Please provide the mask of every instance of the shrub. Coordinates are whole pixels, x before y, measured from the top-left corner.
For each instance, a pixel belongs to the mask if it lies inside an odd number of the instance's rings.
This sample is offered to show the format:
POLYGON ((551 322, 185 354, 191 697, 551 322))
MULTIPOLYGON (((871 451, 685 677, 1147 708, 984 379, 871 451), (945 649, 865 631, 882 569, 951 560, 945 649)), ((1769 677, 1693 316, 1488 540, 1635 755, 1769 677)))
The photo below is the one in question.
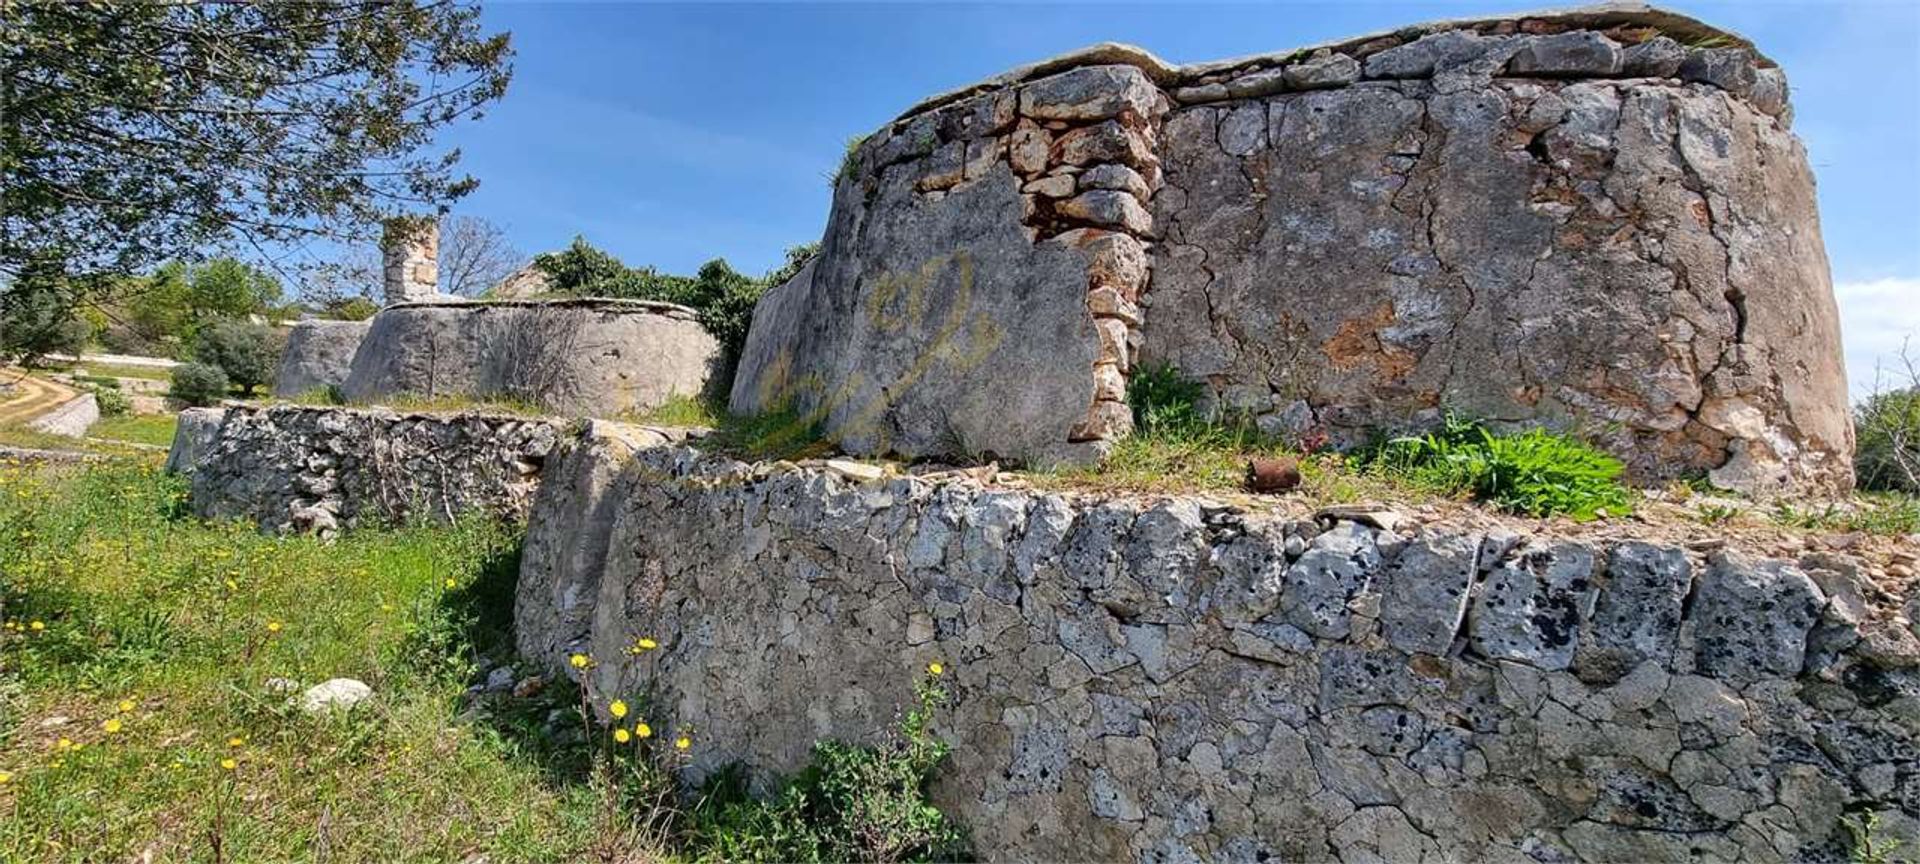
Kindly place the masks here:
POLYGON ((369 319, 379 311, 379 305, 369 298, 361 296, 336 299, 325 304, 324 313, 329 319, 349 321, 359 321, 369 319))
POLYGON ((219 367, 204 363, 194 362, 174 367, 169 395, 190 406, 205 406, 213 404, 225 395, 230 385, 226 373, 219 367))
POLYGON ((935 709, 947 694, 929 677, 917 686, 917 705, 905 714, 896 733, 876 748, 862 748, 835 742, 816 743, 811 763, 766 800, 750 798, 743 773, 736 767, 720 773, 708 783, 700 803, 691 814, 692 845, 700 861, 952 861, 967 858, 966 840, 957 827, 926 799, 926 789, 934 771, 947 755, 950 747, 933 734, 930 727, 935 709))
POLYGON ((1509 511, 1536 517, 1564 514, 1583 521, 1601 515, 1622 515, 1632 512, 1632 493, 1617 480, 1624 469, 1618 460, 1577 439, 1537 428, 1513 435, 1496 435, 1478 422, 1449 416, 1442 428, 1425 436, 1396 438, 1381 446, 1369 461, 1444 495, 1469 495, 1509 511))
POLYGON ((116 382, 116 386, 89 386, 87 389, 94 394, 100 414, 104 417, 114 417, 126 415, 132 411, 132 399, 119 389, 116 382))
POLYGON ((223 320, 203 329, 196 344, 194 356, 197 361, 219 367, 230 383, 249 393, 257 386, 270 380, 279 357, 278 339, 270 328, 234 320, 223 320))
POLYGON ((91 335, 91 328, 76 311, 73 293, 64 276, 50 267, 30 268, 9 285, 0 288, 0 359, 13 359, 30 366, 48 354, 79 354, 84 350, 91 335))
POLYGON ((1865 489, 1920 493, 1920 383, 1908 388, 1875 394, 1856 407, 1855 424, 1857 436, 1855 467, 1858 485, 1865 489))

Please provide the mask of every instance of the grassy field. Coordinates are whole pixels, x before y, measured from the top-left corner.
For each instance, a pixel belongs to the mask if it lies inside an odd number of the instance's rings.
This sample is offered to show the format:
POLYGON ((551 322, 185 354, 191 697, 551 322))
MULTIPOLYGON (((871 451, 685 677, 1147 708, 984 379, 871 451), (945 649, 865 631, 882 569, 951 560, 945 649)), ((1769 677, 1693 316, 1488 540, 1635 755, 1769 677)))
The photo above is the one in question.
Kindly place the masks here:
POLYGON ((103 418, 89 429, 88 435, 97 438, 163 447, 169 446, 174 436, 178 421, 178 415, 169 413, 145 415, 130 414, 103 418))
MULTIPOLYGON (((183 514, 184 487, 148 465, 119 461, 88 467, 0 468, 0 862, 209 861, 489 862, 911 859, 956 849, 952 827, 921 798, 927 777, 945 751, 926 731, 937 689, 930 689, 895 747, 830 749, 834 768, 806 773, 769 799, 750 799, 737 787, 683 790, 667 779, 675 761, 697 753, 701 741, 613 733, 580 720, 578 691, 562 678, 532 696, 469 696, 483 657, 511 661, 510 618, 518 534, 488 522, 350 530, 335 542, 265 536, 243 524, 206 525, 183 514), (288 693, 337 676, 371 684, 376 697, 345 715, 313 716, 292 707, 288 693), (874 825, 872 813, 901 821, 874 825)), ((644 719, 638 703, 626 722, 644 719)))

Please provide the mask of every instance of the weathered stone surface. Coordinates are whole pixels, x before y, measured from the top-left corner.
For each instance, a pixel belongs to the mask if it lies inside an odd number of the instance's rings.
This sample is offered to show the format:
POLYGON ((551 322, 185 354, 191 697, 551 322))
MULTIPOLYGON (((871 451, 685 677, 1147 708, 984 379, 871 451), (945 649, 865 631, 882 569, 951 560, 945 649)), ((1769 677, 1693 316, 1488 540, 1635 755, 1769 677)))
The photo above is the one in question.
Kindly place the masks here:
POLYGON ((1580 674, 1588 680, 1615 681, 1647 661, 1669 666, 1678 637, 1684 602, 1692 586, 1691 566, 1683 551, 1632 541, 1615 546, 1606 563, 1606 574, 1587 633, 1583 633, 1577 654, 1580 674))
POLYGON ((1623 51, 1622 74, 1631 77, 1655 77, 1662 78, 1675 76, 1687 55, 1686 48, 1667 36, 1657 36, 1628 47, 1623 51))
MULTIPOLYGON (((362 522, 395 522, 418 517, 450 520, 463 513, 480 512, 511 522, 524 522, 550 453, 577 434, 587 436, 564 450, 571 455, 583 449, 594 457, 684 438, 689 431, 592 422, 570 432, 571 421, 474 412, 436 414, 288 405, 256 406, 232 403, 218 411, 199 409, 185 413, 168 462, 169 470, 191 473, 191 506, 203 519, 247 518, 274 532, 327 533, 362 522)), ((594 474, 589 456, 566 460, 567 483, 556 490, 578 495, 594 474)), ((574 536, 591 533, 591 525, 579 525, 574 536)))
POLYGON ((175 436, 171 442, 164 468, 167 473, 188 474, 193 472, 199 459, 218 435, 220 425, 224 417, 224 409, 204 407, 191 407, 183 410, 177 415, 175 436))
POLYGON ((1480 655, 1497 660, 1510 660, 1550 671, 1568 668, 1573 658, 1581 623, 1590 617, 1595 600, 1595 557, 1589 548, 1574 544, 1560 544, 1541 548, 1522 549, 1511 559, 1497 564, 1478 587, 1468 614, 1469 646, 1480 655))
POLYGON ((1741 684, 1768 675, 1784 677, 1797 674, 1802 668, 1808 634, 1815 623, 1826 598, 1799 568, 1780 561, 1750 562, 1730 554, 1717 553, 1700 578, 1688 623, 1695 670, 1741 684))
POLYGON ((370 686, 359 680, 350 678, 333 678, 307 689, 297 700, 299 707, 306 713, 319 715, 348 711, 375 695, 370 686))
POLYGON ((754 331, 734 389, 736 410, 848 404, 818 413, 845 447, 911 456, 954 455, 963 445, 1017 462, 1098 456, 1086 434, 1092 395, 1114 390, 1081 352, 1093 336, 1077 302, 1088 288, 1110 287, 1140 311, 1125 323, 1127 351, 1205 383, 1218 405, 1253 412, 1255 423, 1352 446, 1381 431, 1421 430, 1453 411, 1511 425, 1587 429, 1645 482, 1706 472, 1715 481, 1754 494, 1847 487, 1852 445, 1836 317, 1805 153, 1787 129, 1784 77, 1742 39, 1663 10, 1612 6, 1503 19, 1437 23, 1286 53, 1178 68, 1128 46, 1106 45, 1028 67, 929 103, 867 139, 837 193, 820 262, 799 287, 770 293, 754 331), (931 433, 977 391, 991 392, 1006 433, 949 435, 931 433), (947 113, 1017 95, 1023 115, 987 132, 946 122, 947 113), (930 390, 903 386, 917 358, 940 370, 956 337, 986 353, 960 352, 967 371, 930 390), (956 309, 942 269, 963 254, 974 278, 965 330, 925 310, 956 309), (1111 232, 1143 254, 1101 258, 1088 227, 1111 232), (949 407, 895 408, 915 388, 949 407), (1035 339, 1063 352, 1042 368, 1035 339), (985 350, 987 330, 1021 346, 985 350))
POLYGON ((372 324, 371 320, 357 321, 308 320, 296 322, 289 330, 285 348, 273 384, 274 396, 289 397, 343 385, 349 376, 355 354, 372 324))
POLYGON ((342 388, 345 398, 354 402, 373 402, 393 394, 520 399, 560 413, 606 417, 656 407, 675 395, 696 396, 703 392, 718 356, 718 344, 684 307, 638 301, 594 300, 412 303, 385 308, 373 318, 342 388))
POLYGON ((1533 36, 1524 41, 1508 63, 1508 72, 1518 75, 1550 77, 1607 77, 1619 74, 1623 66, 1623 57, 1619 45, 1602 34, 1581 30, 1546 36, 1533 36))
POLYGON ((1752 90, 1757 79, 1757 70, 1752 52, 1744 48, 1706 48, 1690 50, 1678 69, 1678 75, 1684 81, 1707 83, 1738 96, 1747 96, 1752 90))
POLYGON ((1021 89, 1019 107, 1020 114, 1042 120, 1089 121, 1113 118, 1127 111, 1142 117, 1152 114, 1162 94, 1138 68, 1126 65, 1081 67, 1030 83, 1021 89))
POLYGON ((402 216, 387 220, 383 225, 381 244, 383 264, 383 289, 387 305, 435 300, 437 296, 439 229, 437 218, 423 216, 402 216))
MULTIPOLYGON (((597 660, 583 676, 596 703, 648 692, 653 725, 699 729, 683 771, 693 783, 738 760, 757 776, 795 770, 822 737, 867 744, 883 737, 933 660, 951 697, 932 723, 954 753, 936 776, 932 798, 967 827, 981 856, 994 860, 1667 860, 1692 856, 1767 861, 1819 859, 1844 839, 1838 814, 1871 809, 1911 821, 1920 802, 1905 788, 1920 725, 1900 720, 1911 705, 1855 699, 1829 708, 1833 687, 1769 645, 1792 640, 1768 619, 1819 600, 1786 562, 1713 563, 1684 615, 1677 649, 1665 618, 1650 623, 1626 610, 1668 615, 1687 553, 1654 543, 1533 540, 1521 547, 1431 523, 1405 539, 1351 520, 1332 525, 1236 515, 1194 499, 1140 501, 1069 497, 907 478, 851 483, 826 466, 749 466, 675 446, 635 449, 560 446, 549 481, 579 485, 574 494, 543 488, 522 567, 516 631, 524 650, 563 675, 572 650, 597 660), (1559 671, 1572 649, 1583 672, 1590 646, 1646 659, 1604 682, 1559 671), (1497 558, 1475 599, 1463 654, 1448 633, 1482 549, 1497 558), (638 659, 626 650, 643 635, 661 646, 638 659), (1604 560, 1599 609, 1590 583, 1604 560)), ((1868 663, 1845 648, 1839 666, 1868 663)))

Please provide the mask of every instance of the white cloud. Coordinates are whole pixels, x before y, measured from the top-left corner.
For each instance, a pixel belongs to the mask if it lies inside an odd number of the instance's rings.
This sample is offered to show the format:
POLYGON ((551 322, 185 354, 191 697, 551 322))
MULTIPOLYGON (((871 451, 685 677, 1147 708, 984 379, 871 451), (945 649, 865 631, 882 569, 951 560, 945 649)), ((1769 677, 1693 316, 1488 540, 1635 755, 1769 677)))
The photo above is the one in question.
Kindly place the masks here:
POLYGON ((1900 350, 1907 340, 1912 340, 1911 352, 1920 363, 1920 278, 1883 278, 1874 280, 1835 284, 1841 319, 1844 347, 1851 394, 1856 401, 1875 390, 1877 372, 1883 385, 1898 367, 1900 350))

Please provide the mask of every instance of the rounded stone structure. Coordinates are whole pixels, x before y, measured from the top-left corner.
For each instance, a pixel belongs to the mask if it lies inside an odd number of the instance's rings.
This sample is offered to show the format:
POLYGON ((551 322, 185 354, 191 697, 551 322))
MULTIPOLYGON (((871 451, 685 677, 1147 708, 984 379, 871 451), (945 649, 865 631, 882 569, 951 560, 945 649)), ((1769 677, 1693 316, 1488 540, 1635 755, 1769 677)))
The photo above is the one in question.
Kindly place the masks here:
POLYGON ((292 325, 274 382, 273 394, 284 398, 343 385, 349 375, 354 356, 371 326, 371 321, 304 320, 292 325))
POLYGON ((1642 5, 1422 25, 1293 52, 1175 67, 1131 46, 1099 45, 930 100, 862 141, 839 180, 819 258, 760 302, 731 398, 735 412, 795 407, 852 453, 987 456, 1031 462, 1092 459, 1131 428, 1126 381, 1140 364, 1165 362, 1206 386, 1214 402, 1276 431, 1352 445, 1377 432, 1422 429, 1454 411, 1506 426, 1545 425, 1586 434, 1621 457, 1639 481, 1708 474, 1719 484, 1752 492, 1849 488, 1852 445, 1836 312, 1805 152, 1792 134, 1784 75, 1740 37, 1642 5))
POLYGON ((697 321, 694 311, 674 304, 630 300, 582 299, 575 300, 406 303, 388 307, 375 315, 342 387, 344 398, 358 404, 401 393, 422 397, 462 396, 523 401, 557 413, 605 417, 656 407, 675 395, 701 395, 719 355, 718 344, 697 321))

